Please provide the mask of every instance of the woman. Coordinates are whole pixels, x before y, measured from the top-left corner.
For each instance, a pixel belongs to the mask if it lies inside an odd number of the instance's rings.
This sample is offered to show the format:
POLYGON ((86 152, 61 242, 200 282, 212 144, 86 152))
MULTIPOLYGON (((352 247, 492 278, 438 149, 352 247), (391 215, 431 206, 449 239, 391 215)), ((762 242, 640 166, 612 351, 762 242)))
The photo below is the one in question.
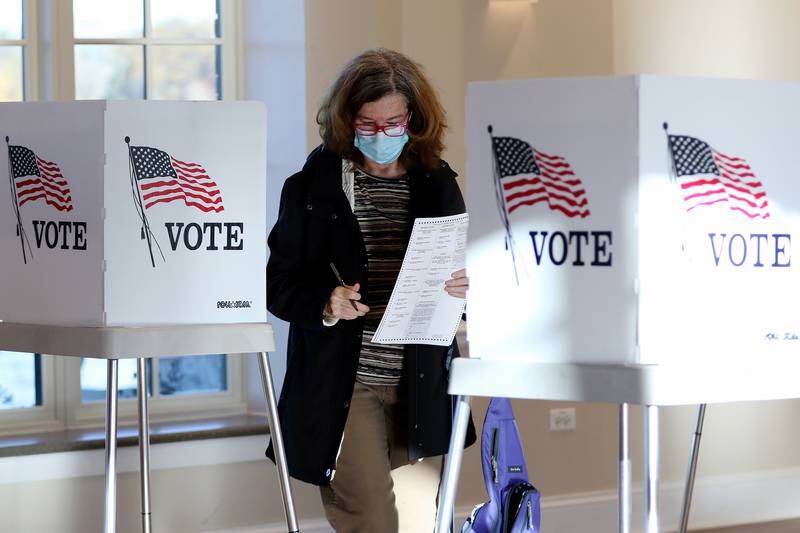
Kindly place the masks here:
MULTIPOLYGON (((268 308, 274 315, 290 323, 286 373, 279 408, 290 475, 319 486, 327 519, 338 532, 391 533, 399 528, 390 469, 447 452, 451 423, 451 404, 447 393, 448 363, 459 354, 455 342, 449 347, 422 345, 378 345, 371 342, 398 275, 414 218, 462 214, 466 209, 453 172, 442 159, 445 112, 419 66, 403 55, 383 48, 362 53, 345 67, 321 104, 317 117, 323 144, 310 154, 302 170, 285 181, 280 202, 279 217, 269 237, 268 308)), ((442 287, 453 297, 464 298, 468 283, 464 270, 459 270, 442 287)), ((476 439, 470 426, 468 445, 476 439)))

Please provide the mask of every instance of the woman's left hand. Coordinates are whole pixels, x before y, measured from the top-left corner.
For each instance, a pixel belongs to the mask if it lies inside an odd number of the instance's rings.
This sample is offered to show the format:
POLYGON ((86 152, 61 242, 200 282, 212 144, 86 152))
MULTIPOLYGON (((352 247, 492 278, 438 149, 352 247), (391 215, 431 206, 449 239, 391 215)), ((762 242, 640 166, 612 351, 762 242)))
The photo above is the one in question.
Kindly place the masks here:
POLYGON ((451 296, 459 298, 465 298, 467 290, 469 286, 469 281, 465 269, 460 269, 452 274, 451 278, 445 282, 445 291, 451 296))

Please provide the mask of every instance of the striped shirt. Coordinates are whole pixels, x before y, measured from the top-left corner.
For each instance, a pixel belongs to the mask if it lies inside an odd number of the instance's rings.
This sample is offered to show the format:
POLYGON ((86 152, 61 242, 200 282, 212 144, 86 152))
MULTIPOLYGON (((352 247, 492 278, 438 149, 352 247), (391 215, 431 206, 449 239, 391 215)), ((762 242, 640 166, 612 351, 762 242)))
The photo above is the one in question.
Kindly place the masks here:
POLYGON ((405 252, 405 240, 410 221, 409 210, 410 190, 408 177, 383 178, 370 175, 356 168, 354 174, 354 194, 355 212, 366 248, 369 268, 368 279, 369 292, 367 303, 371 310, 365 317, 362 344, 357 370, 357 381, 369 385, 397 385, 403 380, 405 363, 404 347, 400 345, 373 344, 371 340, 386 308, 400 270, 405 252))

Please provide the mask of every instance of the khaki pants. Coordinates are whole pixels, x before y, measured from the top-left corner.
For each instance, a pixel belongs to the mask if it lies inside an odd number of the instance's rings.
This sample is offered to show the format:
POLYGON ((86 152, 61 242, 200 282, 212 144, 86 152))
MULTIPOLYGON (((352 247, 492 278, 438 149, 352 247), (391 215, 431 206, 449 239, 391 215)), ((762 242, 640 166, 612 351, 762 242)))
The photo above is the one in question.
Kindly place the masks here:
POLYGON ((337 462, 335 475, 330 485, 319 488, 327 520, 338 533, 398 533, 398 516, 391 470, 409 463, 407 450, 406 423, 406 406, 398 401, 398 386, 366 386, 357 382, 354 389, 340 453, 337 462))

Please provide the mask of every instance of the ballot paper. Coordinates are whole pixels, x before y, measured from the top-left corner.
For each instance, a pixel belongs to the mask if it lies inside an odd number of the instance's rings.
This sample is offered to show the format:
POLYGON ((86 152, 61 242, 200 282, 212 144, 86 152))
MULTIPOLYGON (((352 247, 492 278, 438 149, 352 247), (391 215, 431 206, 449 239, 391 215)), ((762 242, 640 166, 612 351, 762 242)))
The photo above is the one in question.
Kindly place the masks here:
POLYGON ((463 214, 446 217, 420 218, 415 220, 409 242, 399 274, 385 312, 371 342, 386 344, 427 344, 445 346, 451 345, 464 310, 465 299, 450 296, 444 289, 445 281, 451 278, 452 273, 465 267, 468 215, 463 214))

